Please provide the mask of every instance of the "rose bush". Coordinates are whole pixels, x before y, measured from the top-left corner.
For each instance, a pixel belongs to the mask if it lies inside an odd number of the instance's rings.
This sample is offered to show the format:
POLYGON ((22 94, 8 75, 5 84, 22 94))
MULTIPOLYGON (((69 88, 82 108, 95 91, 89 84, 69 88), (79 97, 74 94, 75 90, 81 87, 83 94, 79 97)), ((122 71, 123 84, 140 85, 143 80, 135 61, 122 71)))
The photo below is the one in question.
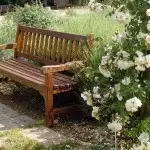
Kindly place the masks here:
MULTIPOLYGON (((95 48, 94 51, 104 54, 95 63, 92 55, 91 62, 88 67, 81 71, 80 81, 82 82, 83 88, 82 98, 86 101, 88 105, 93 107, 92 114, 93 117, 102 122, 107 120, 108 128, 115 132, 121 132, 123 136, 132 137, 133 141, 138 140, 136 141, 145 141, 144 144, 148 142, 149 138, 150 130, 150 116, 149 112, 150 106, 150 70, 149 72, 150 64, 150 56, 149 52, 150 48, 150 0, 112 0, 111 7, 112 5, 112 13, 116 20, 120 22, 126 23, 125 30, 123 34, 116 32, 116 33, 109 44, 105 45, 101 42, 100 44, 101 46, 95 48), (146 140, 144 138, 145 136, 146 140)), ((102 5, 98 4, 92 0, 89 4, 90 8, 96 10, 96 6, 101 7, 102 9, 102 5)), ((143 142, 142 142, 141 146, 143 146, 143 142)))

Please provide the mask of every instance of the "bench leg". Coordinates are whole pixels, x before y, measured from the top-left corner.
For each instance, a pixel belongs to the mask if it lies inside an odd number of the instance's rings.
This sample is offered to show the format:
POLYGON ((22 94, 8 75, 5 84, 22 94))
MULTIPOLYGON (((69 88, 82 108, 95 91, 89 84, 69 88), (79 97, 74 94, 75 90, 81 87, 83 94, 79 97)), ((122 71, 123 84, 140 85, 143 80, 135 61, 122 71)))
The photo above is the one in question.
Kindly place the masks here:
POLYGON ((53 102, 53 94, 50 94, 49 92, 45 95, 47 95, 45 98, 45 116, 46 124, 48 127, 52 127, 54 124, 54 117, 53 102))
POLYGON ((45 81, 46 87, 45 91, 46 89, 45 94, 45 114, 46 124, 48 127, 52 127, 54 124, 54 117, 53 102, 53 87, 52 76, 53 78, 52 74, 49 73, 45 75, 45 81))

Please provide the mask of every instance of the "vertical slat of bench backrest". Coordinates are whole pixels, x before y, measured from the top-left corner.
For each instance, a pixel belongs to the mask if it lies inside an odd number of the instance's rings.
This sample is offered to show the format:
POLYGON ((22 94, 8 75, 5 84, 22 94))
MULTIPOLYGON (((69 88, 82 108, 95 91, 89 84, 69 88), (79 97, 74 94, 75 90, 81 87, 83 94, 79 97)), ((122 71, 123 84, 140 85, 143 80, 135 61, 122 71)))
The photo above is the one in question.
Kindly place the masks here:
POLYGON ((45 44, 43 49, 44 51, 44 58, 47 58, 48 53, 47 55, 49 48, 49 36, 47 34, 45 37, 45 44))
POLYGON ((62 60, 61 56, 63 44, 63 39, 60 38, 58 42, 58 46, 57 57, 57 62, 60 62, 62 60))
POLYGON ((57 48, 58 42, 58 38, 56 36, 54 39, 54 43, 52 51, 51 58, 53 61, 56 61, 57 50, 58 46, 57 48))
POLYGON ((21 52, 23 49, 24 33, 25 34, 23 30, 22 32, 19 28, 19 26, 18 26, 16 39, 17 47, 15 50, 14 57, 17 58, 18 56, 17 52, 21 52))
POLYGON ((73 46, 74 41, 72 40, 70 40, 69 46, 69 50, 67 60, 67 62, 70 62, 72 59, 73 46))
POLYGON ((63 45, 62 54, 61 52, 62 63, 65 63, 66 61, 67 56, 68 44, 68 39, 65 39, 63 45))
POLYGON ((34 55, 36 44, 36 40, 37 34, 35 33, 33 33, 32 40, 31 53, 31 55, 34 55))
POLYGON ((86 58, 84 52, 83 53, 84 50, 89 51, 89 49, 86 49, 86 44, 89 39, 89 37, 85 36, 76 35, 47 30, 39 29, 38 28, 26 27, 22 25, 18 25, 17 44, 17 52, 16 52, 18 56, 29 57, 32 59, 36 58, 41 60, 45 63, 45 60, 50 60, 55 61, 59 63, 63 63, 68 62, 74 60, 83 60, 86 58))

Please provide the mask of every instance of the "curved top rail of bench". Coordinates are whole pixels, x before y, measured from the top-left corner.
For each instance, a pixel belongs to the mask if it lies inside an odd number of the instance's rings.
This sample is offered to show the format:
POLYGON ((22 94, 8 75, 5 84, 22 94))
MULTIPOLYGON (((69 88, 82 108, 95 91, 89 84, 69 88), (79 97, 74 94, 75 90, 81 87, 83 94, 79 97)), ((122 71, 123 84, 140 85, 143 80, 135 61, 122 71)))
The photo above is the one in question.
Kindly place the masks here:
POLYGON ((47 29, 42 29, 33 27, 29 27, 19 24, 18 27, 19 25, 19 30, 25 31, 28 32, 36 33, 40 34, 53 36, 59 38, 71 40, 80 41, 84 41, 89 40, 89 36, 85 36, 73 34, 60 32, 56 31, 54 31, 47 29))

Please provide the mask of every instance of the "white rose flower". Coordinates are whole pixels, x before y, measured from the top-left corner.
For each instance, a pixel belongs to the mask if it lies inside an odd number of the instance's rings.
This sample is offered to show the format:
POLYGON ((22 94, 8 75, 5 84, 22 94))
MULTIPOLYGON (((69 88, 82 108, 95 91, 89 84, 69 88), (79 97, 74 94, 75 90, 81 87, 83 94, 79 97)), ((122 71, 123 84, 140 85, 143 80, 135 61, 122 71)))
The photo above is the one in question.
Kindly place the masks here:
POLYGON ((111 77, 111 74, 109 70, 107 69, 106 69, 100 65, 99 68, 99 70, 104 77, 109 78, 111 77))
POLYGON ((100 88, 97 86, 95 87, 93 87, 93 93, 98 93, 98 92, 100 88))
POLYGON ((115 85, 115 91, 118 92, 120 91, 120 83, 116 84, 115 85))
POLYGON ((148 16, 150 16, 150 9, 147 9, 146 14, 148 16))
POLYGON ((148 4, 150 4, 150 0, 148 2, 148 4))
POLYGON ((93 105, 92 98, 90 97, 88 97, 87 101, 87 105, 92 106, 93 105))
POLYGON ((136 54, 139 56, 137 57, 142 57, 144 54, 140 51, 136 51, 136 54))
POLYGON ((129 14, 126 14, 122 12, 117 12, 117 14, 116 12, 114 16, 115 20, 116 20, 120 22, 127 22, 129 20, 130 16, 129 14))
POLYGON ((95 3, 95 0, 90 0, 91 3, 95 3))
POLYGON ((92 7, 90 6, 93 5, 93 2, 89 2, 88 5, 88 7, 92 7))
POLYGON ((138 138, 138 140, 142 143, 147 143, 149 139, 149 134, 150 133, 144 132, 143 133, 142 132, 138 138))
POLYGON ((149 68, 150 66, 150 54, 145 56, 146 58, 146 67, 149 68))
POLYGON ((145 69, 146 69, 144 65, 139 65, 134 68, 138 71, 145 71, 145 69))
POLYGON ((138 56, 140 57, 135 57, 135 65, 144 65, 146 62, 146 60, 144 56, 138 56))
POLYGON ((110 95, 110 93, 105 94, 103 96, 104 98, 108 98, 110 95))
POLYGON ((98 120, 99 120, 99 107, 95 107, 97 106, 93 107, 92 113, 92 117, 93 117, 98 120))
POLYGON ((149 19, 147 26, 148 31, 150 31, 150 21, 149 19))
POLYGON ((101 97, 102 96, 98 93, 94 93, 96 94, 93 94, 93 97, 96 99, 100 99, 101 97))
POLYGON ((139 32, 139 34, 137 36, 138 39, 145 39, 147 35, 148 34, 142 33, 144 32, 139 32))
POLYGON ((97 82, 99 78, 100 77, 96 77, 93 79, 97 82))
POLYGON ((88 98, 88 92, 87 91, 83 91, 85 92, 81 93, 81 96, 86 102, 88 98))
POLYGON ((115 91, 115 88, 110 88, 112 95, 115 91))
POLYGON ((150 35, 147 35, 145 39, 146 43, 149 44, 150 44, 150 35))
POLYGON ((134 144, 133 148, 129 149, 132 150, 150 150, 150 148, 149 144, 145 143, 147 144, 143 144, 136 146, 134 144))
POLYGON ((103 10, 102 6, 97 6, 99 7, 96 7, 95 11, 98 12, 104 11, 103 10))
POLYGON ((118 33, 116 34, 114 35, 116 36, 112 37, 113 41, 120 43, 121 43, 121 42, 123 39, 123 35, 118 33))
POLYGON ((101 65, 106 65, 107 64, 109 59, 110 59, 110 56, 102 56, 101 65))
POLYGON ((131 82, 130 77, 126 77, 121 81, 123 85, 129 85, 131 82))
POLYGON ((118 52, 117 51, 117 56, 121 56, 121 55, 125 58, 129 58, 130 54, 128 52, 121 50, 118 52))
POLYGON ((142 105, 141 100, 140 100, 136 97, 134 97, 126 101, 125 106, 127 111, 131 112, 135 112, 138 111, 138 107, 139 109, 142 105))
POLYGON ((117 63, 117 67, 121 70, 126 70, 131 67, 135 65, 134 64, 132 61, 120 60, 118 60, 117 63))
POLYGON ((119 101, 122 101, 123 99, 123 98, 120 93, 121 92, 117 92, 116 96, 119 101))
POLYGON ((90 6, 90 9, 93 10, 95 9, 95 4, 93 2, 90 6))
POLYGON ((117 132, 121 130, 122 128, 122 124, 120 123, 116 120, 115 121, 109 122, 107 126, 108 126, 108 128, 114 132, 117 132))
POLYGON ((81 97, 86 101, 89 106, 92 106, 93 102, 92 101, 92 96, 90 92, 91 91, 83 91, 85 92, 81 93, 81 97))
POLYGON ((128 52, 124 51, 122 51, 123 57, 125 58, 129 58, 130 54, 128 52))

